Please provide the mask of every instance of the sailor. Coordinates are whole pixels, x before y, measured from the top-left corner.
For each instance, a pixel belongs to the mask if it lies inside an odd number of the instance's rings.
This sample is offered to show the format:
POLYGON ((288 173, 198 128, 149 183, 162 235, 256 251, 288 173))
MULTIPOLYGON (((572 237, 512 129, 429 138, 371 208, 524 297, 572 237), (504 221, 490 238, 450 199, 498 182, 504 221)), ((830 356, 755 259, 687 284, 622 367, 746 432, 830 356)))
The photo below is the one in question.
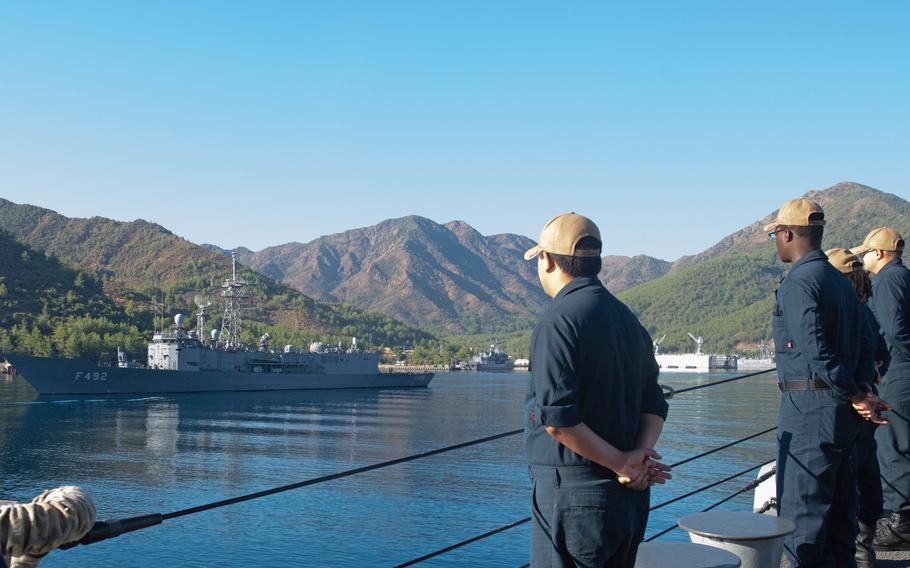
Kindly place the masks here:
POLYGON ((884 508, 891 513, 890 518, 879 525, 875 539, 876 548, 887 550, 910 549, 910 425, 908 421, 910 417, 910 271, 902 264, 901 257, 904 247, 904 239, 894 228, 882 227, 870 232, 860 246, 854 248, 853 252, 862 258, 866 269, 874 275, 870 305, 877 319, 891 358, 890 365, 882 380, 880 395, 891 403, 893 409, 889 416, 891 424, 889 428, 881 428, 876 434, 879 462, 883 479, 884 508))
POLYGON ((593 221, 574 213, 565 213, 550 220, 543 228, 538 244, 526 252, 525 260, 536 259, 539 278, 545 293, 554 300, 538 319, 532 335, 529 390, 526 398, 525 441, 532 482, 531 566, 632 566, 647 523, 649 488, 670 478, 669 468, 659 462, 660 457, 653 449, 661 432, 668 408, 657 381, 659 368, 653 355, 653 341, 629 309, 606 290, 597 277, 601 267, 601 235, 593 221))
MULTIPOLYGON (((862 388, 870 392, 877 392, 875 385, 880 382, 880 375, 886 372, 890 358, 875 317, 867 304, 872 294, 870 277, 864 269, 862 260, 847 249, 835 248, 825 253, 830 263, 848 278, 860 300, 860 314, 862 325, 862 337, 857 376, 862 388)), ((854 447, 854 454, 857 465, 857 483, 859 532, 856 541, 857 568, 872 568, 875 564, 873 541, 877 521, 882 515, 883 495, 875 439, 876 423, 867 420, 862 426, 854 447)))
POLYGON ((796 530, 785 538, 784 546, 791 566, 850 566, 854 565, 856 511, 855 466, 850 454, 864 417, 882 421, 875 416, 881 406, 878 398, 860 387, 857 375, 861 335, 859 301, 848 280, 831 265, 820 249, 825 223, 823 210, 818 204, 803 198, 788 201, 782 206, 775 221, 765 227, 782 261, 793 265, 778 286, 772 319, 779 383, 782 393, 778 423, 777 493, 779 515, 794 522, 796 530))

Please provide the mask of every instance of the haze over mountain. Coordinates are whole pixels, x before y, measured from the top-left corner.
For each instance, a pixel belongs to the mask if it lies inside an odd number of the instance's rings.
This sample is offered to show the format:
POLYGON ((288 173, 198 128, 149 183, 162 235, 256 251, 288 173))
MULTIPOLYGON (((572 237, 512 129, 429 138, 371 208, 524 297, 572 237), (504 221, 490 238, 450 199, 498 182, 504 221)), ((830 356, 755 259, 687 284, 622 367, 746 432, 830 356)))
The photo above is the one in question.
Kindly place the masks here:
MULTIPOLYGON (((111 297, 141 302, 147 307, 155 290, 163 291, 169 311, 193 312, 190 300, 197 292, 212 292, 230 273, 230 259, 179 237, 159 225, 142 220, 123 222, 97 217, 86 219, 69 218, 47 209, 0 200, 0 228, 7 230, 21 243, 62 260, 66 264, 100 276, 106 293, 111 297)), ((316 301, 287 286, 242 266, 239 275, 248 281, 251 307, 245 314, 250 334, 264 332, 266 324, 284 329, 268 329, 277 342, 309 335, 359 336, 386 345, 403 345, 431 337, 424 332, 402 324, 383 314, 365 312, 349 305, 331 305, 316 301)))

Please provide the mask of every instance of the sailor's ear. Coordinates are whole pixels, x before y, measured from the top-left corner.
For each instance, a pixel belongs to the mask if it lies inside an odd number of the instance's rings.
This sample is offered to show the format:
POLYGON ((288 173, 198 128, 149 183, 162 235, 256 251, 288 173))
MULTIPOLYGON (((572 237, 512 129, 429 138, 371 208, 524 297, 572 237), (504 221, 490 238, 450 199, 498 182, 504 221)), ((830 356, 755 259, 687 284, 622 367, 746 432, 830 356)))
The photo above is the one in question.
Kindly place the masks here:
POLYGON ((542 251, 539 258, 539 262, 543 263, 545 272, 549 273, 553 272, 556 268, 555 262, 550 254, 544 251, 542 251))

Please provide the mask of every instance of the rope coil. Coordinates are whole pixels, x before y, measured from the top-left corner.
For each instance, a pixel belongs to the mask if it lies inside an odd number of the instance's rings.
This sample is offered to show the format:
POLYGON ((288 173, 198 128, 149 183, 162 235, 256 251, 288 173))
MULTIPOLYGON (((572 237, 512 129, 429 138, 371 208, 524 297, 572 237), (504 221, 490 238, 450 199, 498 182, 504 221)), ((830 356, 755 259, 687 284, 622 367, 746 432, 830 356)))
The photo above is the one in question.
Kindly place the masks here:
POLYGON ((0 565, 4 565, 2 560, 9 559, 11 568, 28 568, 37 566, 43 556, 69 542, 80 539, 92 528, 96 515, 95 507, 91 497, 79 487, 65 486, 56 489, 45 491, 26 504, 7 502, 0 504, 0 557, 0 565))

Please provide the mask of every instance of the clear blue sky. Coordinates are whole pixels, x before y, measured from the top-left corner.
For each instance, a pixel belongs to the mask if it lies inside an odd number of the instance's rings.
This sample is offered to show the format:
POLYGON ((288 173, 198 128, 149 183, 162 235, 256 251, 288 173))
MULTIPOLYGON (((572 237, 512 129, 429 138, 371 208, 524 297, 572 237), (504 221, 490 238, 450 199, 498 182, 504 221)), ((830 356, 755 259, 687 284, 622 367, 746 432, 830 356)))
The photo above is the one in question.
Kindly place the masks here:
POLYGON ((484 233, 513 232, 536 237, 542 223, 555 213, 573 209, 593 217, 603 228, 606 254, 649 254, 668 259, 697 252, 801 193, 851 179, 907 198, 910 193, 910 47, 908 2, 732 2, 564 3, 556 2, 18 2, 0 3, 0 197, 49 207, 67 215, 149 219, 193 241, 254 248, 314 237, 415 213, 443 222, 461 218, 484 233))

